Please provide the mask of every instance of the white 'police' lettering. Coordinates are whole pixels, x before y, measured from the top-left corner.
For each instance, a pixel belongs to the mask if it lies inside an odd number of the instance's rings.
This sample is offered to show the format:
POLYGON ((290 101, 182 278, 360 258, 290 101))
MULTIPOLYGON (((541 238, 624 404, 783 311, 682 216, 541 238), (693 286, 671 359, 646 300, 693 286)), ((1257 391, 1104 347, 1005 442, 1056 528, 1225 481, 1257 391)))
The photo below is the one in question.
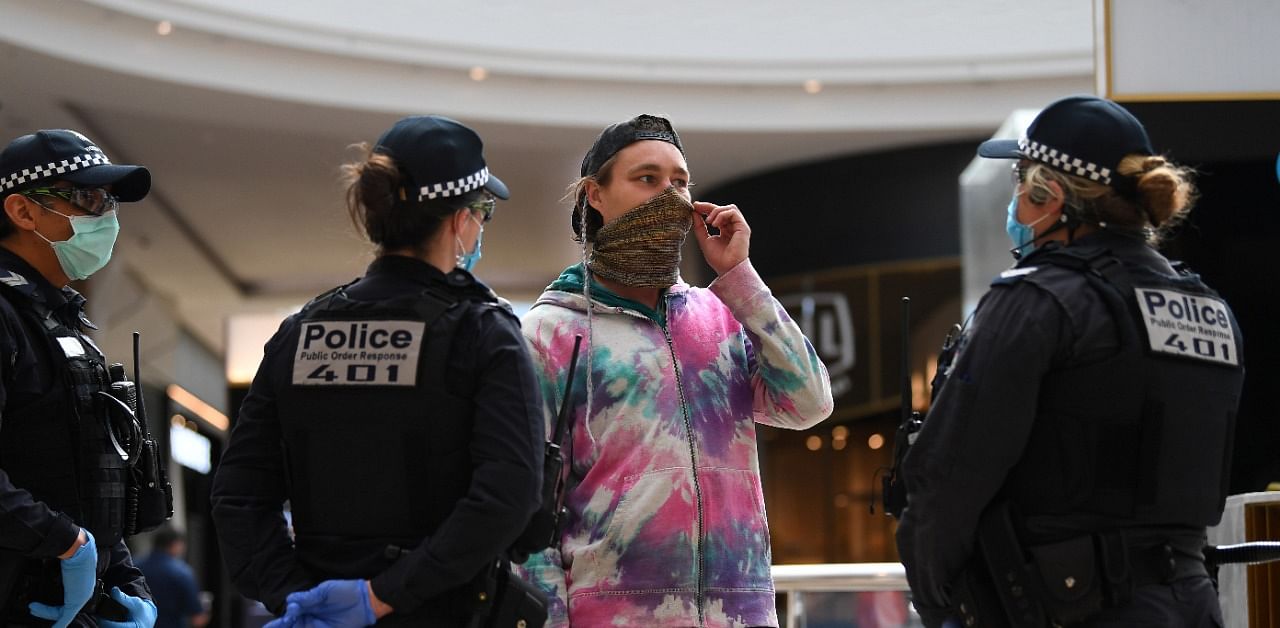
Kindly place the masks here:
POLYGON ((420 321, 379 321, 307 321, 302 324, 299 332, 297 352, 294 359, 292 381, 294 385, 345 386, 414 386, 425 323, 420 321))
POLYGON ((1222 300, 1203 295, 1189 294, 1173 290, 1139 287, 1134 289, 1151 348, 1154 352, 1230 365, 1239 365, 1233 326, 1227 306, 1222 300))

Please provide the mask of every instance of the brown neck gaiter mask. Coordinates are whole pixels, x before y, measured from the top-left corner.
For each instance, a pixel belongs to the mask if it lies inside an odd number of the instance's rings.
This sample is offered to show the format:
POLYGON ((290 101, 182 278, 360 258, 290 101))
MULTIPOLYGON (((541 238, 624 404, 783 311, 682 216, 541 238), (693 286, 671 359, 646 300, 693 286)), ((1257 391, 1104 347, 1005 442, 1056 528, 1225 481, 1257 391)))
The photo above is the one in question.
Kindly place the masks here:
POLYGON ((672 187, 600 228, 592 241, 592 250, 588 262, 590 271, 598 277, 614 281, 630 287, 668 288, 675 283, 678 277, 681 258, 681 248, 691 226, 692 204, 682 196, 676 188, 672 187))

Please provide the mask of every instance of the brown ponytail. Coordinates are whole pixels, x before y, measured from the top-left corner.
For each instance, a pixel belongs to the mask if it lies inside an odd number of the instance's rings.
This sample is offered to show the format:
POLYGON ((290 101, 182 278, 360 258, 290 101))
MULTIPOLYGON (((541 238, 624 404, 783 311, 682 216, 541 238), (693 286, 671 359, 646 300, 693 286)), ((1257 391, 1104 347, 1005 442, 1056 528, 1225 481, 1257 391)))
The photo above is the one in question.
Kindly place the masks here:
POLYGON ((389 155, 373 152, 367 142, 353 146, 363 153, 361 160, 341 166, 342 179, 346 187, 346 202, 348 213, 354 225, 365 233, 369 240, 379 248, 379 254, 399 250, 409 250, 418 255, 426 254, 428 241, 441 227, 445 218, 479 196, 480 192, 476 191, 456 197, 417 201, 417 189, 411 189, 395 162, 389 155))

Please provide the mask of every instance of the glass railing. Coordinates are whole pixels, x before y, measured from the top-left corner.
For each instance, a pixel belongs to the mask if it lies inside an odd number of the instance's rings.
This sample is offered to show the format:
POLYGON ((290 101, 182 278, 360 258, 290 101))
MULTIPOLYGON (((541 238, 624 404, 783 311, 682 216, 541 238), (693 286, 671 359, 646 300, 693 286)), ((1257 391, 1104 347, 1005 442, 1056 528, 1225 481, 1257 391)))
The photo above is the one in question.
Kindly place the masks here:
POLYGON ((779 565, 772 568, 775 587, 779 597, 779 617, 782 628, 897 628, 923 626, 909 603, 909 591, 903 566, 899 563, 848 563, 842 564, 779 565))

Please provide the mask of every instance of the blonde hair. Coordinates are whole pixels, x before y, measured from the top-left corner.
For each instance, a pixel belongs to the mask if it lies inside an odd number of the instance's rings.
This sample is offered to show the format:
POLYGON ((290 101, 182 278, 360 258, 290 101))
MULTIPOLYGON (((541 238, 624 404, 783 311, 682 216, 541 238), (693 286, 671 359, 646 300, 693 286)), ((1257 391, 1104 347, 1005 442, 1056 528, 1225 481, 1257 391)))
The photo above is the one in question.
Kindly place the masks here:
POLYGON ((1192 169, 1172 163, 1161 156, 1132 154, 1123 158, 1117 166, 1117 174, 1132 179, 1134 194, 1125 196, 1116 187, 1059 171, 1041 163, 1033 163, 1026 169, 1025 178, 1029 200, 1040 205, 1057 195, 1049 183, 1055 181, 1065 194, 1064 203, 1070 209, 1068 213, 1085 222, 1105 226, 1110 225, 1149 230, 1148 241, 1155 246, 1188 214, 1196 197, 1192 169))

